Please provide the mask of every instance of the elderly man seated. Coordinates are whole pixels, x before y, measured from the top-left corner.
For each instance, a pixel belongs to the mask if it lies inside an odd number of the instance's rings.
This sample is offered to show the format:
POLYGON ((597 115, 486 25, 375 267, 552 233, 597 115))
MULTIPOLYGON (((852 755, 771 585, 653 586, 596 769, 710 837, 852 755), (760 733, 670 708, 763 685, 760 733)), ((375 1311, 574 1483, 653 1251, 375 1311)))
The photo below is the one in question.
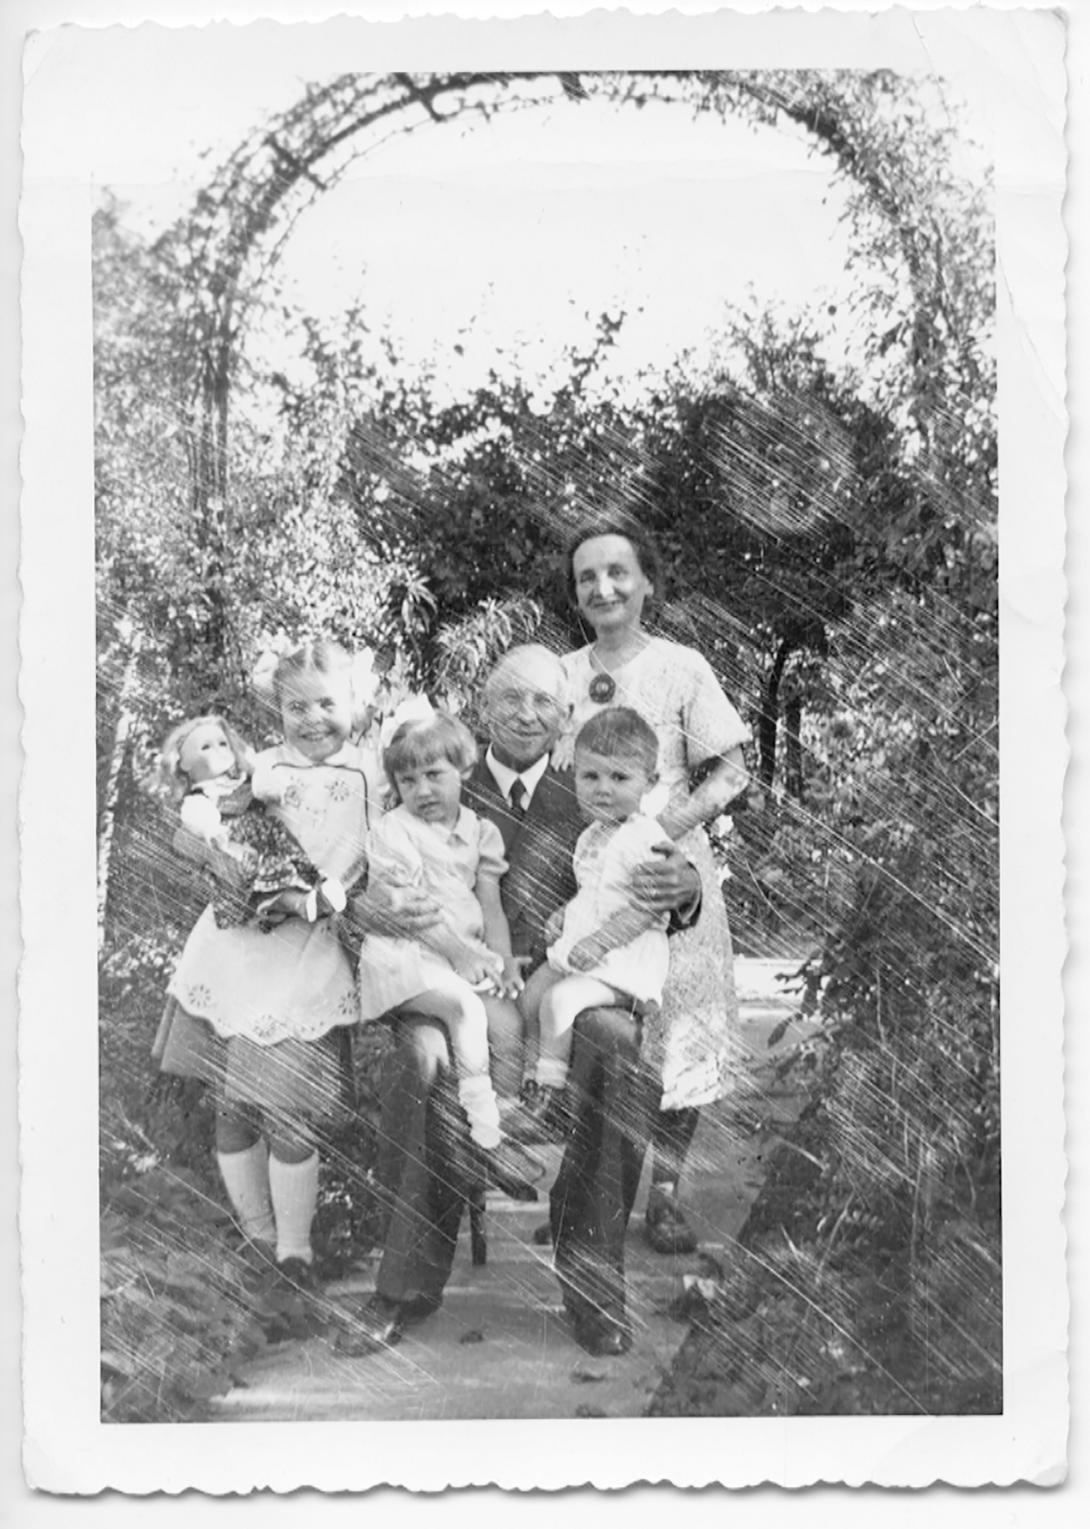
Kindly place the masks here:
MULTIPOLYGON (((574 1114, 561 1168, 550 1197, 550 1226, 562 1295, 578 1343, 594 1354, 622 1354, 631 1342, 626 1318, 623 1243, 660 1097, 661 1082, 640 1059, 641 1021, 635 1012, 612 1008, 588 1010, 577 1020, 571 1070, 574 1114)), ((350 1345, 356 1353, 398 1342, 405 1327, 438 1309, 450 1274, 461 1217, 473 1177, 465 1124, 451 1084, 451 1057, 445 1033, 438 1021, 422 1016, 398 1015, 384 1085, 378 1176, 389 1208, 376 1289, 350 1345)), ((543 647, 524 645, 501 659, 485 686, 482 720, 489 744, 465 789, 464 801, 500 828, 509 865, 500 891, 516 951, 530 971, 544 959, 546 921, 575 893, 572 850, 583 825, 569 780, 550 766, 550 754, 568 716, 561 663, 543 647)), ((678 851, 667 844, 637 875, 637 893, 652 907, 671 912, 678 927, 697 915, 701 889, 697 873, 678 851)), ((358 918, 409 935, 429 926, 438 912, 420 893, 404 892, 395 908, 381 908, 368 893, 357 902, 358 918)), ((492 1035, 494 1068, 517 1068, 520 1038, 507 1033, 492 1035)))

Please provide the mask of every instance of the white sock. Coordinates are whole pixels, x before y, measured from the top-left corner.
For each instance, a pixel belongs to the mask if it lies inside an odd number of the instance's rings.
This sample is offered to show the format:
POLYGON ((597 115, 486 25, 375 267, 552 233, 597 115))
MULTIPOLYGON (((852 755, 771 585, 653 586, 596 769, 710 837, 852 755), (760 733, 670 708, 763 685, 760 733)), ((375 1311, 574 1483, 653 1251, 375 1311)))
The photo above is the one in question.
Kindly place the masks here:
POLYGON ((272 1244, 276 1237, 269 1182, 268 1149, 263 1139, 259 1139, 250 1148, 232 1152, 217 1152, 217 1162, 231 1204, 244 1235, 250 1241, 272 1244))
POLYGON ((486 1149, 492 1149, 499 1145, 501 1138, 499 1111, 495 1094, 488 1074, 467 1077, 460 1081, 458 1088, 459 1100, 468 1117, 471 1137, 476 1144, 486 1149))
POLYGON ((553 1088, 563 1088, 567 1081, 568 1069, 567 1063, 556 1058, 545 1056, 541 1056, 537 1063, 535 1081, 541 1086, 553 1088))
POLYGON ((285 1162, 273 1155, 269 1162, 269 1182, 276 1229, 276 1255, 278 1262, 297 1257, 309 1265, 313 1257, 310 1234, 317 1203, 319 1157, 315 1151, 310 1157, 299 1163, 285 1162))

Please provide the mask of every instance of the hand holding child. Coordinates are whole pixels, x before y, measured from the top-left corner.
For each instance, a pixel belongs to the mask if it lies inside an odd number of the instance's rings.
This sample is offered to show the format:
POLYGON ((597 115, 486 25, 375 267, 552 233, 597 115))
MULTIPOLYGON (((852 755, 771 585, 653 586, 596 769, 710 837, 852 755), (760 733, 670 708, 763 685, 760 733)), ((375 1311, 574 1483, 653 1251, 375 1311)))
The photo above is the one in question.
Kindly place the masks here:
POLYGON ((698 900, 702 889, 699 874, 681 850, 665 838, 662 844, 654 846, 653 853, 657 858, 637 867, 632 877, 632 887, 636 905, 655 913, 672 912, 698 900))

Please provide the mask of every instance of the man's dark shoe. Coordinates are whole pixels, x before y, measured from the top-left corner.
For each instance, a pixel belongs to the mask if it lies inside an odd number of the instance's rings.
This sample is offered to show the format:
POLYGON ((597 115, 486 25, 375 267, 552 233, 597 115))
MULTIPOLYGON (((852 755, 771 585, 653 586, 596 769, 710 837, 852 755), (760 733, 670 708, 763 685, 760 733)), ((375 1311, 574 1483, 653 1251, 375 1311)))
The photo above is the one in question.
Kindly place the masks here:
POLYGON ((405 1320, 402 1304, 375 1293, 358 1313, 343 1318, 344 1325, 340 1327, 334 1338, 334 1346, 339 1353, 355 1357, 374 1353, 391 1348, 400 1342, 404 1332, 405 1320))
POLYGON ((548 1246, 552 1241, 552 1232, 551 1223, 547 1221, 534 1228, 532 1235, 533 1243, 538 1246, 548 1246))
POLYGON ((665 1255, 687 1254, 696 1251, 698 1244, 697 1237, 688 1224, 675 1197, 656 1194, 653 1190, 648 1201, 644 1222, 644 1235, 647 1243, 653 1251, 665 1255))
POLYGON ((404 1326, 417 1325, 436 1313, 442 1307, 442 1296, 435 1297, 416 1295, 407 1298, 400 1302, 401 1317, 404 1326))

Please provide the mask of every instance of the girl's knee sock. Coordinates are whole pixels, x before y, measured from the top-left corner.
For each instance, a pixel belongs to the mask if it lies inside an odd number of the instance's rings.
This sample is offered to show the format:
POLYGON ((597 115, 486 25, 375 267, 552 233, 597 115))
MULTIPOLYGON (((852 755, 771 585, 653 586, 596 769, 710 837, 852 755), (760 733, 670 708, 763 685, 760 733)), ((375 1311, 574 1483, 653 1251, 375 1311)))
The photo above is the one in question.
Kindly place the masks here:
POLYGON ((269 1180, 275 1223, 277 1261, 282 1262, 289 1258, 298 1258, 309 1264, 313 1258, 310 1235, 317 1204, 319 1154, 315 1152, 300 1163, 285 1162, 273 1154, 269 1161, 269 1180))
POLYGON ((250 1241, 271 1244, 275 1241, 276 1233, 271 1200, 268 1150, 265 1141, 260 1139, 243 1151, 217 1152, 217 1162, 231 1204, 244 1236, 250 1241))
POLYGON ((471 1137, 476 1144, 485 1149, 492 1149, 499 1145, 501 1138, 499 1110, 497 1100, 488 1073, 463 1078, 458 1085, 459 1100, 468 1118, 471 1137))

